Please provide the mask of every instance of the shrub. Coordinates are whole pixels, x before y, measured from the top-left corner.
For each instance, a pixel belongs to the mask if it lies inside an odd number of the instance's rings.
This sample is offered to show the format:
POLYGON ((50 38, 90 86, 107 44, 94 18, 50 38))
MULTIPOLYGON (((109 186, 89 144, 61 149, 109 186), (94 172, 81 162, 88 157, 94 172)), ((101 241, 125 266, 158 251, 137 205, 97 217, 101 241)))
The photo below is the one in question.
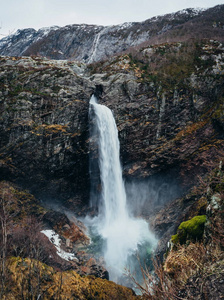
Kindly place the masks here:
POLYGON ((203 235, 204 229, 204 225, 206 221, 206 216, 204 215, 200 215, 202 216, 196 216, 189 220, 181 223, 179 227, 178 226, 177 234, 175 235, 173 235, 171 239, 174 244, 180 243, 181 244, 185 244, 187 240, 196 241, 201 240, 203 235))

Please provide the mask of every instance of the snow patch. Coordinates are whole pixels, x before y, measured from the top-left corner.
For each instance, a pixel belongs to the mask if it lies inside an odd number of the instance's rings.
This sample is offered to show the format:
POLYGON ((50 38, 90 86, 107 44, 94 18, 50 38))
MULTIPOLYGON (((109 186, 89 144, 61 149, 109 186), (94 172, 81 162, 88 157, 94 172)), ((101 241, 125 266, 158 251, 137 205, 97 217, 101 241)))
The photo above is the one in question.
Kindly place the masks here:
POLYGON ((125 29, 130 27, 135 23, 131 22, 126 22, 117 26, 121 27, 119 28, 121 29, 125 29))
POLYGON ((56 26, 44 27, 39 29, 38 31, 44 34, 44 35, 48 34, 51 30, 56 30, 60 28, 61 27, 54 25, 56 26))
POLYGON ((185 8, 187 9, 180 10, 180 11, 168 14, 163 14, 156 16, 153 17, 149 20, 152 22, 156 22, 165 17, 169 17, 167 18, 172 21, 173 19, 174 21, 177 16, 185 15, 189 15, 193 17, 197 16, 198 15, 207 9, 205 8, 185 8))
POLYGON ((63 259, 68 261, 73 260, 78 260, 73 253, 69 253, 65 251, 60 248, 61 246, 61 240, 59 236, 55 231, 51 230, 42 230, 41 233, 42 233, 46 236, 47 236, 51 243, 55 246, 57 250, 57 254, 63 259))
POLYGON ((180 13, 188 15, 186 14, 189 14, 195 16, 206 10, 207 9, 196 7, 198 8, 193 8, 185 9, 181 10, 180 13))

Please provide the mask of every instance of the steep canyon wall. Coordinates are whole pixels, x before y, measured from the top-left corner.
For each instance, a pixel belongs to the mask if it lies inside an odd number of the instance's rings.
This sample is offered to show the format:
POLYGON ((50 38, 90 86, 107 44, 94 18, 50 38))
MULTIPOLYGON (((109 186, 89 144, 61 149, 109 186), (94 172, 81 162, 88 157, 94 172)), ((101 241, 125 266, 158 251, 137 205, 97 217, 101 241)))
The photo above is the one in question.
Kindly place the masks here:
POLYGON ((76 62, 54 61, 37 58, 23 58, 1 57, 1 123, 1 169, 2 179, 13 179, 41 195, 48 194, 49 198, 54 197, 67 200, 79 194, 83 202, 87 202, 89 190, 89 164, 88 160, 89 146, 88 108, 90 96, 94 93, 98 96, 100 102, 112 109, 118 127, 121 146, 121 157, 127 182, 132 182, 133 179, 144 180, 152 176, 170 182, 170 178, 175 178, 173 185, 186 189, 194 184, 197 176, 206 170, 205 162, 213 157, 222 143, 223 117, 222 113, 223 97, 223 47, 217 42, 203 42, 199 45, 179 43, 145 48, 138 52, 138 56, 124 55, 105 62, 86 66, 76 62))

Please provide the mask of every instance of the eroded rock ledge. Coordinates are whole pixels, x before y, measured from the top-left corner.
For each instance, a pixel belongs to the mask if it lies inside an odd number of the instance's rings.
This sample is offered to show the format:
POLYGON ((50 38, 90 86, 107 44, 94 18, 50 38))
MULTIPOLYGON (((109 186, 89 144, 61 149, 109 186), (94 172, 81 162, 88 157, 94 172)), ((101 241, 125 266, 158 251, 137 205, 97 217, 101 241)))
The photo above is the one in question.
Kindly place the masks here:
MULTIPOLYGON (((170 207, 169 221, 159 218, 159 212, 167 203, 167 197, 159 198, 152 194, 146 195, 143 206, 139 205, 138 214, 149 218, 151 206, 156 214, 153 225, 159 238, 167 233, 167 240, 179 225, 175 216, 179 211, 178 222, 187 217, 187 211, 194 202, 194 197, 184 203, 176 199, 180 194, 188 192, 191 187, 197 183, 198 176, 207 173, 209 162, 219 155, 219 150, 223 145, 223 81, 224 49, 220 42, 205 40, 201 42, 178 43, 166 44, 143 48, 134 53, 115 57, 108 60, 87 66, 76 62, 56 61, 32 57, 26 58, 0 57, 0 107, 1 111, 0 126, 1 137, 0 152, 1 179, 12 181, 29 190, 43 202, 58 202, 80 214, 86 213, 89 195, 89 148, 88 115, 89 99, 93 92, 97 94, 99 101, 112 109, 118 126, 121 148, 121 157, 127 184, 141 186, 143 181, 147 184, 153 180, 159 184, 170 177, 174 180, 174 185, 179 187, 179 192, 169 197, 170 207), (176 210, 175 203, 181 203, 180 210, 176 210), (185 211, 184 217, 181 211, 185 211)), ((165 184, 161 191, 161 195, 166 194, 165 184)))

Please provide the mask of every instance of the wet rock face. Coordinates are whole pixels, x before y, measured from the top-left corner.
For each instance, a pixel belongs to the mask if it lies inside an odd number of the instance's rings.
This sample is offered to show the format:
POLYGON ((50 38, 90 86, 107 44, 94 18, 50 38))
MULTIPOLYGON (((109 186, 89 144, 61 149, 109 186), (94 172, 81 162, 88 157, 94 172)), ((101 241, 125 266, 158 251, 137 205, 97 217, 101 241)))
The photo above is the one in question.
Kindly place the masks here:
POLYGON ((61 208, 61 212, 51 210, 47 211, 43 217, 43 221, 44 227, 53 229, 54 231, 58 233, 61 241, 60 248, 64 251, 69 254, 73 253, 75 255, 74 259, 70 259, 69 261, 65 259, 59 259, 59 257, 52 258, 49 262, 51 266, 57 267, 65 270, 70 269, 75 270, 79 274, 84 276, 91 275, 105 279, 109 280, 109 276, 108 272, 105 268, 103 258, 95 258, 93 254, 89 253, 86 251, 90 243, 90 238, 86 235, 87 229, 84 224, 75 217, 72 212, 64 212, 61 208))
POLYGON ((195 183, 195 177, 205 171, 204 162, 215 156, 222 142, 223 110, 222 66, 224 58, 222 44, 218 42, 204 42, 200 45, 179 43, 148 47, 138 53, 137 57, 126 55, 93 65, 89 66, 80 63, 33 58, 16 58, 2 57, 0 65, 1 103, 1 117, 0 121, 1 135, 0 163, 2 178, 13 179, 35 192, 44 199, 48 194, 48 200, 60 198, 72 203, 87 202, 89 195, 89 129, 88 122, 89 98, 94 93, 98 96, 99 102, 108 106, 113 112, 118 128, 121 147, 121 157, 125 178, 130 179, 146 179, 151 176, 165 172, 167 177, 171 176, 176 178, 179 185, 184 184, 188 187, 195 183), (186 58, 182 53, 190 53, 186 58))
POLYGON ((99 102, 108 106, 113 111, 118 128, 121 147, 121 155, 128 192, 128 200, 135 213, 149 218, 149 222, 159 241, 157 252, 161 259, 167 248, 171 235, 175 234, 180 223, 194 217, 194 213, 205 214, 205 207, 199 211, 195 204, 201 201, 198 196, 189 194, 185 198, 175 199, 181 195, 188 193, 190 187, 198 184, 198 176, 204 176, 208 171, 209 163, 219 156, 219 151, 223 146, 222 128, 223 124, 223 70, 221 66, 224 62, 223 47, 221 43, 206 42, 195 48, 192 43, 186 52, 181 44, 163 45, 156 47, 149 47, 139 52, 135 55, 128 55, 93 66, 91 79, 100 87, 99 102), (174 194, 164 187, 160 196, 158 192, 163 183, 172 184, 167 178, 173 178, 172 186, 180 188, 174 194), (153 185, 151 179, 161 175, 161 180, 156 179, 155 188, 158 193, 153 193, 153 185), (220 54, 223 62, 218 62, 221 71, 217 71, 217 58, 220 54), (179 59, 178 55, 189 51, 191 55, 179 59), (203 60, 206 54, 206 64, 203 60))
POLYGON ((29 59, 22 59, 2 58, 0 63, 1 105, 1 117, 0 121, 1 139, 1 153, 2 179, 12 178, 44 197, 46 190, 49 198, 68 198, 74 196, 74 189, 78 193, 85 190, 88 195, 88 148, 87 144, 88 134, 88 101, 93 91, 92 84, 79 77, 73 70, 71 65, 55 65, 51 62, 29 59))
MULTIPOLYGON (((213 120, 217 116, 211 117, 223 92, 221 85, 221 76, 215 77, 210 70, 206 76, 202 75, 195 76, 194 81, 190 72, 185 75, 182 82, 175 79, 173 84, 169 84, 169 78, 163 78, 157 75, 155 79, 149 78, 155 76, 153 72, 146 77, 145 71, 138 66, 138 61, 132 64, 130 56, 125 56, 122 60, 114 61, 102 65, 98 68, 103 74, 94 74, 91 79, 102 89, 99 95, 100 103, 107 105, 113 112, 118 128, 121 147, 121 156, 125 177, 144 178, 175 167, 177 171, 176 178, 182 173, 185 178, 184 173, 191 171, 191 177, 188 184, 192 184, 197 172, 196 168, 200 171, 202 161, 215 153, 215 144, 221 142, 221 137, 213 120), (110 73, 110 77, 106 72, 110 73)), ((155 49, 150 48, 162 61, 163 55, 157 54, 155 49)), ((153 60, 147 59, 146 65, 153 60)), ((192 65, 192 69, 196 68, 196 65, 192 65)), ((97 66, 93 72, 98 71, 97 66)), ((143 55, 143 59, 147 58, 143 55)))
POLYGON ((156 24, 152 26, 146 22, 144 23, 127 23, 116 26, 108 26, 106 27, 94 25, 70 25, 60 28, 51 28, 44 30, 44 29, 37 31, 33 29, 18 30, 15 34, 7 38, 0 42, 0 51, 1 55, 12 55, 16 56, 27 55, 38 55, 54 59, 74 59, 90 63, 123 51, 130 47, 141 43, 147 40, 150 35, 148 31, 150 27, 155 27, 157 30, 162 28, 161 24, 156 24), (9 47, 9 42, 12 45, 9 47))
POLYGON ((19 30, 14 34, 0 40, 0 55, 12 55, 17 56, 28 55, 36 55, 50 58, 51 59, 69 59, 82 61, 88 63, 101 60, 122 52, 131 47, 139 45, 143 43, 151 44, 166 43, 168 39, 170 41, 185 40, 184 34, 188 32, 187 38, 201 36, 205 38, 213 38, 213 36, 223 37, 222 27, 223 13, 223 6, 220 5, 205 11, 193 9, 187 9, 171 14, 155 17, 142 22, 125 23, 120 25, 112 26, 103 26, 80 24, 69 25, 60 28, 56 26, 47 28, 43 28, 37 31, 31 28, 19 30), (215 28, 211 26, 211 18, 214 24, 220 24, 215 28))

